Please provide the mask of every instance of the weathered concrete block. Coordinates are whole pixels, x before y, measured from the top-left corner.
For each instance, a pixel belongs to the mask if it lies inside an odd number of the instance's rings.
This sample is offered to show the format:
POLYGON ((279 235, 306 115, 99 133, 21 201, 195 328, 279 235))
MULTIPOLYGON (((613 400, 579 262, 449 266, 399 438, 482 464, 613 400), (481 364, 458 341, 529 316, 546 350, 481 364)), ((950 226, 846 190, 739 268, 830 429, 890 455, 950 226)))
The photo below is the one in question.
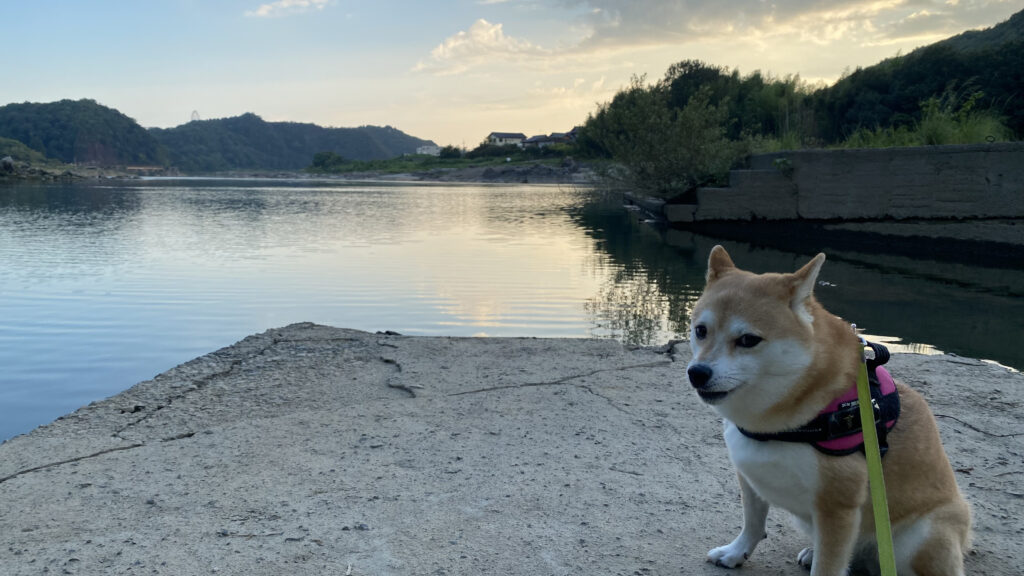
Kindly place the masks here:
POLYGON ((790 219, 797 218, 797 194, 795 185, 777 170, 760 170, 734 171, 730 172, 730 188, 701 188, 697 189, 698 207, 695 214, 696 220, 743 220, 766 219, 790 219))
POLYGON ((771 169, 779 158, 787 159, 793 170, 799 217, 807 219, 874 219, 1024 217, 1024 143, 989 144, 879 149, 807 150, 758 155, 750 159, 754 171, 771 169))

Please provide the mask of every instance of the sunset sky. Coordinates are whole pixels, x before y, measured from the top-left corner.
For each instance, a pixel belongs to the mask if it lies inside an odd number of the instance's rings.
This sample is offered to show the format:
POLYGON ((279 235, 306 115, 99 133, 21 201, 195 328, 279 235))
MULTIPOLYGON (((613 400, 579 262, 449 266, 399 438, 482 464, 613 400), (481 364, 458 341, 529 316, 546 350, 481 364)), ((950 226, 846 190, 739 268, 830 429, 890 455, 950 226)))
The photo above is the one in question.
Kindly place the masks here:
POLYGON ((967 30, 993 26, 1024 7, 1024 0, 683 0, 461 0, 437 1, 341 0, 92 0, 5 0, 2 5, 0 104, 90 98, 126 113, 145 127, 171 127, 187 122, 194 110, 205 120, 254 112, 269 121, 311 122, 327 126, 391 125, 417 137, 473 148, 491 131, 523 132, 528 135, 570 130, 638 73, 657 80, 672 63, 691 58, 738 69, 743 74, 758 70, 780 76, 795 74, 810 82, 832 82, 845 72, 967 30))

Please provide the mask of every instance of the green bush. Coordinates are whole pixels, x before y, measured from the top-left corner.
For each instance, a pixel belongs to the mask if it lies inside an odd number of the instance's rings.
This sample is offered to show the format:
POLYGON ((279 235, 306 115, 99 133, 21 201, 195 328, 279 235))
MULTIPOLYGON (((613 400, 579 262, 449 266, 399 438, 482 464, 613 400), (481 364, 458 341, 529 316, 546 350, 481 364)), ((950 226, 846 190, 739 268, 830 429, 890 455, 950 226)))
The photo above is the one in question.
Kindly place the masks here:
POLYGON ((474 149, 469 151, 465 154, 465 158, 472 159, 494 157, 513 157, 517 155, 521 152, 520 148, 514 144, 500 145, 491 144, 484 142, 474 149))
POLYGON ((440 151, 439 158, 444 159, 457 159, 462 157, 462 150, 454 146, 450 145, 445 145, 440 151))
POLYGON ((315 154, 310 168, 314 171, 329 172, 336 171, 346 164, 346 160, 340 155, 332 151, 323 151, 315 154))
POLYGON ((729 140, 726 135, 726 107, 710 104, 710 90, 698 90, 681 109, 670 106, 668 90, 660 86, 645 86, 644 77, 634 77, 629 87, 616 95, 611 103, 602 106, 587 122, 587 136, 610 154, 625 170, 618 178, 623 184, 646 194, 664 197, 678 196, 702 185, 724 182, 730 167, 747 152, 747 143, 729 140))
POLYGON ((992 110, 978 110, 977 105, 984 95, 978 90, 968 94, 964 91, 958 91, 950 87, 939 97, 932 96, 921 103, 921 121, 894 127, 856 130, 841 146, 855 148, 964 144, 1006 141, 1012 139, 1012 132, 997 113, 992 110))
POLYGON ((13 139, 0 137, 0 158, 10 156, 14 160, 20 162, 28 162, 34 164, 43 164, 47 162, 47 158, 42 153, 30 148, 21 142, 13 139))

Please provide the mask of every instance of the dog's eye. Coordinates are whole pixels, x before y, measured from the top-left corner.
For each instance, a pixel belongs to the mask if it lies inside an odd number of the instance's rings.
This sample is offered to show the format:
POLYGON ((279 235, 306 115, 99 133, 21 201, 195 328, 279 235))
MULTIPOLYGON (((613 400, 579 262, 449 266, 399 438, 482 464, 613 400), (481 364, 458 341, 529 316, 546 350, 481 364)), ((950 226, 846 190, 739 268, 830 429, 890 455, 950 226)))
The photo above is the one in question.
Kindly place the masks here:
POLYGON ((707 335, 707 330, 706 326, 701 324, 694 327, 694 334, 697 339, 704 339, 707 335))
POLYGON ((751 334, 742 334, 735 342, 738 347, 745 348, 751 348, 755 346, 761 342, 764 338, 751 334))

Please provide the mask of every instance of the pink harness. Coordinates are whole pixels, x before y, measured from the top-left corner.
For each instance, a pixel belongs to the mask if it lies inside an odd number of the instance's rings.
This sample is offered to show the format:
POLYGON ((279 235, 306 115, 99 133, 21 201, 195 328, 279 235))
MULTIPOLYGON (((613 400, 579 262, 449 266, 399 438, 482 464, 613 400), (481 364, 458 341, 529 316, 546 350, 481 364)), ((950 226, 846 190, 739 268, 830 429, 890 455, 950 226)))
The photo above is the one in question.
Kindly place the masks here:
MULTIPOLYGON (((842 395, 834 400, 810 422, 796 429, 779 432, 767 433, 752 432, 738 428, 744 436, 763 441, 779 441, 808 443, 824 454, 840 456, 864 450, 864 442, 860 418, 857 388, 855 384, 842 395)), ((876 428, 882 455, 887 451, 886 434, 896 425, 900 412, 900 399, 895 383, 887 370, 880 366, 889 359, 889 352, 883 345, 866 342, 875 351, 875 357, 866 361, 876 428)))
MULTIPOLYGON (((863 445, 863 433, 860 429, 859 414, 859 404, 856 383, 847 392, 835 400, 819 413, 819 417, 842 413, 842 418, 854 418, 855 422, 845 423, 851 428, 857 428, 857 431, 844 436, 840 436, 825 440, 814 442, 815 446, 826 453, 835 452, 850 453, 860 450, 863 445)), ((894 427, 898 418, 898 397, 895 384, 890 374, 885 368, 878 366, 875 370, 875 376, 879 384, 878 388, 882 397, 895 396, 897 404, 896 414, 889 414, 892 418, 884 421, 886 432, 894 427)), ((880 409, 876 396, 872 394, 873 403, 875 407, 876 421, 879 420, 880 409)), ((872 392, 876 389, 872 385, 872 392)))

